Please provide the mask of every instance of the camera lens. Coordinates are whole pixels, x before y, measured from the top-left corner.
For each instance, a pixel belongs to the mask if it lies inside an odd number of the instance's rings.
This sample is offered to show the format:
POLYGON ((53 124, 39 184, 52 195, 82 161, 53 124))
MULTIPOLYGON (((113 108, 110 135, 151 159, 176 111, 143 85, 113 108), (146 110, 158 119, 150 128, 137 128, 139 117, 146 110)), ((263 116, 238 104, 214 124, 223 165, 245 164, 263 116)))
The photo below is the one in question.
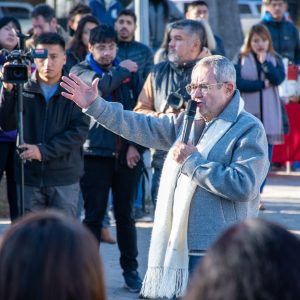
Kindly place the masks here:
POLYGON ((24 70, 22 69, 14 69, 12 73, 12 77, 16 78, 14 79, 19 79, 24 78, 24 70))
POLYGON ((183 100, 183 99, 180 94, 179 94, 175 92, 168 94, 167 102, 169 106, 173 108, 178 110, 179 109, 182 107, 184 101, 183 100))

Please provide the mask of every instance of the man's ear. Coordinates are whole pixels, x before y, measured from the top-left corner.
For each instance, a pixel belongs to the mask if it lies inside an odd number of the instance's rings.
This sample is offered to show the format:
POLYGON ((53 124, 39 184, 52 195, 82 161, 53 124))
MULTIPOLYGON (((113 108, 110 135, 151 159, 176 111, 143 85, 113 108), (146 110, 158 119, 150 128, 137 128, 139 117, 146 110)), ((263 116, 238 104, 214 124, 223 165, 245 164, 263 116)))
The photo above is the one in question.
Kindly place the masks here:
POLYGON ((233 93, 235 89, 235 87, 233 83, 230 82, 226 84, 226 94, 229 96, 231 96, 233 93))
POLYGON ((199 52, 199 54, 202 50, 202 47, 200 39, 196 38, 198 39, 194 39, 192 43, 192 48, 195 52, 199 52))

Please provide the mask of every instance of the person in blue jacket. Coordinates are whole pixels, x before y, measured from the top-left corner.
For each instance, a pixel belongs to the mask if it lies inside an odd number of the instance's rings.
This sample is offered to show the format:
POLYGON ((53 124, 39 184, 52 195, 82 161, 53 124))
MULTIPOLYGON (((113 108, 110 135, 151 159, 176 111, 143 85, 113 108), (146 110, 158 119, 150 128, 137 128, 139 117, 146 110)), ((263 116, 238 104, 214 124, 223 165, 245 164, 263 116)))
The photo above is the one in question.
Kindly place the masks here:
POLYGON ((92 11, 92 14, 99 20, 101 24, 104 24, 110 26, 114 26, 114 24, 120 11, 124 8, 122 4, 119 1, 115 0, 110 1, 100 0, 89 0, 89 5, 92 11))

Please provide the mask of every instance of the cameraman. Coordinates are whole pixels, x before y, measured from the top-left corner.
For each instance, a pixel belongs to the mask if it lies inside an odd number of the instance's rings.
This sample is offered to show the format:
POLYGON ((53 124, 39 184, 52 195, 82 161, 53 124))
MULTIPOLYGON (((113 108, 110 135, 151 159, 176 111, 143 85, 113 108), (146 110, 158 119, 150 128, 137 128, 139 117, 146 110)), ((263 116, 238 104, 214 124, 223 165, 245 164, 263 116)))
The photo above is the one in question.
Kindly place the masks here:
MULTIPOLYGON (((188 98, 185 92, 185 87, 191 80, 191 72, 198 60, 208 55, 206 34, 203 25, 199 22, 191 20, 181 20, 171 24, 168 36, 168 59, 154 66, 147 78, 140 94, 134 111, 159 116, 163 113, 178 113, 184 109, 185 104, 181 102, 187 101, 188 98)), ((151 197, 155 206, 160 176, 165 158, 167 152, 160 150, 153 150, 152 165, 153 170, 151 197)))
MULTIPOLYGON (((16 130, 10 131, 4 131, 0 129, 0 183, 4 172, 4 170, 6 175, 7 189, 7 198, 9 205, 10 217, 11 221, 15 220, 18 216, 18 209, 17 190, 15 181, 14 170, 14 157, 16 149, 16 130)), ((18 38, 15 32, 21 32, 21 27, 17 19, 10 17, 6 16, 0 19, 0 50, 5 49, 9 51, 12 51, 18 48, 18 38)), ((0 69, 5 62, 5 56, 4 51, 0 51, 0 69)), ((2 85, 1 80, 0 82, 0 88, 2 85)))
MULTIPOLYGON (((82 145, 85 140, 88 130, 88 120, 77 106, 61 96, 61 89, 59 85, 61 79, 63 67, 66 61, 65 50, 65 43, 62 37, 55 33, 43 33, 35 41, 36 49, 48 49, 48 58, 35 58, 36 70, 24 86, 23 97, 24 111, 23 115, 24 135, 25 144, 18 146, 21 150, 20 158, 26 161, 24 168, 25 175, 24 198, 25 212, 35 211, 50 207, 59 209, 68 215, 76 217, 76 212, 79 195, 79 178, 83 172, 82 145)), ((2 96, 0 110, 0 127, 4 130, 13 130, 17 128, 16 99, 16 89, 13 85, 3 82, 4 90, 2 96)), ((17 175, 17 183, 21 182, 17 175)), ((21 165, 17 161, 17 167, 21 165)))

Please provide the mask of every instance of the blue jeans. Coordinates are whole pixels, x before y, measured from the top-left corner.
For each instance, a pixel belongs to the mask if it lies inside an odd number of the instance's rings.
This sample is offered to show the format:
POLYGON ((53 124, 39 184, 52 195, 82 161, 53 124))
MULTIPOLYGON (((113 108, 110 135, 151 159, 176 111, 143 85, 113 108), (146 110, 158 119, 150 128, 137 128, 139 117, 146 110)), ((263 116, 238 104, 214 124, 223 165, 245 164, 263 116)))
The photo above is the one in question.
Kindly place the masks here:
MULTIPOLYGON (((197 267, 201 262, 204 257, 202 256, 189 255, 189 267, 188 265, 189 273, 189 280, 191 280, 191 277, 193 273, 197 267)), ((174 295, 173 300, 179 300, 179 298, 176 298, 174 295)))
POLYGON ((203 260, 204 256, 201 256, 189 255, 189 279, 191 279, 191 277, 194 271, 201 262, 203 260))
MULTIPOLYGON (((268 145, 268 158, 270 163, 270 167, 271 169, 272 157, 273 149, 273 145, 269 144, 268 145)), ((262 184, 260 188, 260 193, 262 193, 265 185, 266 183, 266 179, 267 179, 266 177, 262 184)))

